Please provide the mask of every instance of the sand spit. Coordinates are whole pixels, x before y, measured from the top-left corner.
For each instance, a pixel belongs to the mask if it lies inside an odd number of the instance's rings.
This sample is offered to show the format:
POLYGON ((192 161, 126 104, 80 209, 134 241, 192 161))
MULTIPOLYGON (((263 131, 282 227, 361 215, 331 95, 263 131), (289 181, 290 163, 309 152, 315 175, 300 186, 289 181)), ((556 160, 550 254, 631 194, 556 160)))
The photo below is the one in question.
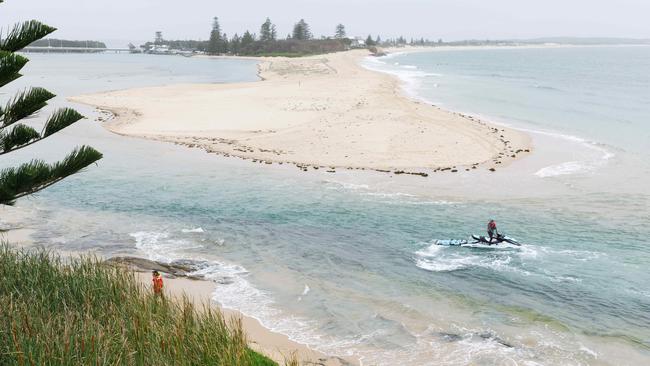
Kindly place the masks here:
POLYGON ((261 59, 258 70, 262 81, 230 84, 191 84, 131 89, 73 97, 72 101, 92 105, 111 112, 115 117, 104 123, 107 129, 119 134, 176 143, 227 156, 234 156, 265 164, 292 163, 303 169, 325 169, 333 173, 336 169, 372 169, 382 171, 426 176, 434 172, 453 172, 480 168, 495 169, 530 151, 530 138, 519 131, 491 125, 474 117, 448 111, 403 96, 397 79, 392 76, 362 68, 359 63, 368 52, 356 51, 295 59, 281 58, 261 59))

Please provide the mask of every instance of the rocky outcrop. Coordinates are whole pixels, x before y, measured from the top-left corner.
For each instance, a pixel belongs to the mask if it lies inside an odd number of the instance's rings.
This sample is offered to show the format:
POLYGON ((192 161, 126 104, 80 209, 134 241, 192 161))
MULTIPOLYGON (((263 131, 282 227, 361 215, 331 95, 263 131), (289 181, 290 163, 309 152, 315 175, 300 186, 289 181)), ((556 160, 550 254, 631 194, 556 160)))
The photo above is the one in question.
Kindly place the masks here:
POLYGON ((169 263, 160 262, 137 257, 125 256, 120 256, 116 257, 112 257, 104 262, 108 264, 113 265, 123 266, 138 272, 147 272, 156 270, 157 271, 165 274, 169 277, 183 277, 193 279, 204 279, 203 276, 193 274, 198 268, 197 264, 192 261, 184 260, 173 261, 169 263))

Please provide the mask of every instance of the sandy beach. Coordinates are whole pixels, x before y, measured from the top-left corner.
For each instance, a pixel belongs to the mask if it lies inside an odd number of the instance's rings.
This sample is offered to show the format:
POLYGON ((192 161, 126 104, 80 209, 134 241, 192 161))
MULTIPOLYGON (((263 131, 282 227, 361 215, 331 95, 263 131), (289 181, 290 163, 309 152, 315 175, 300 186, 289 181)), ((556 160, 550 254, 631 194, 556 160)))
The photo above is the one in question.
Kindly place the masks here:
MULTIPOLYGON (((294 356, 299 360, 300 364, 331 366, 358 365, 357 360, 328 356, 312 349, 305 345, 290 340, 287 336, 273 332, 261 325, 259 321, 253 318, 245 316, 237 311, 220 308, 226 319, 241 319, 242 325, 247 335, 250 347, 272 359, 282 365, 287 360, 294 356)), ((208 281, 183 278, 164 277, 164 287, 166 295, 179 299, 185 296, 189 299, 199 308, 206 304, 217 306, 211 299, 215 284, 208 281)), ((146 288, 151 288, 151 273, 147 272, 136 272, 138 278, 146 288)))
POLYGON ((261 81, 231 84, 191 84, 141 88, 78 96, 70 100, 113 112, 115 118, 105 123, 105 127, 118 134, 171 142, 204 149, 209 152, 248 159, 262 163, 293 163, 305 169, 309 166, 333 170, 337 168, 362 168, 391 171, 426 172, 468 170, 480 168, 495 169, 530 151, 529 137, 520 132, 492 125, 473 117, 451 112, 410 99, 402 94, 399 80, 392 76, 363 68, 359 63, 369 54, 365 49, 347 52, 295 59, 280 58, 260 59, 259 70, 261 81))

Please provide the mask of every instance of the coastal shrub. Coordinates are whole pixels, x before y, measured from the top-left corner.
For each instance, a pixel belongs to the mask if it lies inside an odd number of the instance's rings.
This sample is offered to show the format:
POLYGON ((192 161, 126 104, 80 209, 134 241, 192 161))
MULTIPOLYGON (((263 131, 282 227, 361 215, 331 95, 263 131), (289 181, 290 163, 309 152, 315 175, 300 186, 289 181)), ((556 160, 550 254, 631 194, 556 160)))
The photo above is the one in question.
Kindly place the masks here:
POLYGON ((168 299, 150 294, 129 270, 104 264, 93 258, 65 259, 44 251, 13 250, 5 244, 0 246, 0 350, 0 365, 253 365, 268 366, 277 364, 248 348, 240 320, 226 320, 220 311, 207 305, 198 310, 188 299, 168 299))

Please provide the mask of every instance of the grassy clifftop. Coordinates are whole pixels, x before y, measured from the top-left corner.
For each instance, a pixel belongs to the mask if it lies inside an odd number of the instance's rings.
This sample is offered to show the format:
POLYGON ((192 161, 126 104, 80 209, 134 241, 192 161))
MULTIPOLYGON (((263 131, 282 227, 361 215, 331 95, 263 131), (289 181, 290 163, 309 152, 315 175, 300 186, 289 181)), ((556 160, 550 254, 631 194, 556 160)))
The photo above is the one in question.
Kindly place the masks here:
POLYGON ((248 348, 245 335, 239 321, 227 321, 219 311, 207 306, 199 311, 188 300, 176 301, 153 296, 127 270, 106 265, 92 258, 65 260, 45 252, 16 251, 5 245, 0 245, 0 365, 234 365, 276 365, 276 363, 248 348))

